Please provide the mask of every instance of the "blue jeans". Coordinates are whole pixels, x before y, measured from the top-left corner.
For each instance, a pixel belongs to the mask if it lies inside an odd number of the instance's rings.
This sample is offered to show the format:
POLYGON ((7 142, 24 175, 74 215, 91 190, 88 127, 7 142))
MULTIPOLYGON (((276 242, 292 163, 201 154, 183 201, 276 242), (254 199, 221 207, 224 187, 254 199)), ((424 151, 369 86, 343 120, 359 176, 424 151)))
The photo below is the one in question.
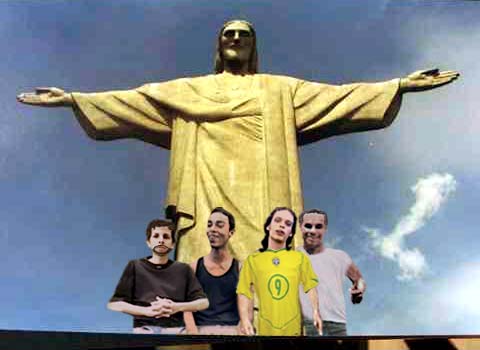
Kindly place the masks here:
MULTIPOLYGON (((323 321, 323 336, 347 336, 346 324, 337 322, 329 321, 323 321)), ((319 336, 318 332, 314 325, 312 320, 304 319, 305 335, 308 336, 319 336)))
POLYGON ((133 333, 140 334, 184 334, 185 332, 185 328, 183 327, 170 327, 148 326, 143 326, 141 327, 137 327, 133 328, 133 333))

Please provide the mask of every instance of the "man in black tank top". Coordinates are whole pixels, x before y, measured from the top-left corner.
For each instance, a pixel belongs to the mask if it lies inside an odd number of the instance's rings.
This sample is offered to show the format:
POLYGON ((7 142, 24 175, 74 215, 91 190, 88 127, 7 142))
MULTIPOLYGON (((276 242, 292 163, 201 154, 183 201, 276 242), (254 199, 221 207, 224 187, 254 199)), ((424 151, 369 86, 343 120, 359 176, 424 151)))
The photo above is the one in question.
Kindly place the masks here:
POLYGON ((211 246, 211 250, 209 254, 195 261, 191 265, 209 300, 210 304, 209 308, 193 315, 190 311, 183 314, 188 334, 198 334, 236 335, 239 318, 236 297, 236 289, 239 275, 240 263, 231 256, 228 249, 228 241, 234 233, 235 221, 233 215, 221 207, 213 209, 208 220, 207 231, 207 237, 211 246))

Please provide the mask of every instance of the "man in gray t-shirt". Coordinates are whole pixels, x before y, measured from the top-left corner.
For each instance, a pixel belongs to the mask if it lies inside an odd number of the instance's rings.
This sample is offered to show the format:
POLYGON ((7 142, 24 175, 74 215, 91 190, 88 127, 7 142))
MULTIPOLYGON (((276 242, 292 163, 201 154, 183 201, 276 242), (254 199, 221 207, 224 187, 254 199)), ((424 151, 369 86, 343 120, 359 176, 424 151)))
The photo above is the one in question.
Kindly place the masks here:
MULTIPOLYGON (((352 303, 356 304, 361 302, 366 285, 358 268, 352 261, 348 254, 341 250, 328 248, 324 246, 323 238, 327 230, 328 218, 326 213, 317 209, 302 212, 299 219, 304 242, 304 246, 297 249, 303 252, 310 258, 314 270, 318 277, 319 281, 317 288, 320 312, 323 322, 323 336, 347 336, 346 321, 345 302, 343 290, 343 283, 345 276, 349 278, 353 284, 350 290, 352 303)), ((305 331, 306 336, 319 336, 313 326, 312 313, 308 299, 301 294, 301 300, 305 331)))

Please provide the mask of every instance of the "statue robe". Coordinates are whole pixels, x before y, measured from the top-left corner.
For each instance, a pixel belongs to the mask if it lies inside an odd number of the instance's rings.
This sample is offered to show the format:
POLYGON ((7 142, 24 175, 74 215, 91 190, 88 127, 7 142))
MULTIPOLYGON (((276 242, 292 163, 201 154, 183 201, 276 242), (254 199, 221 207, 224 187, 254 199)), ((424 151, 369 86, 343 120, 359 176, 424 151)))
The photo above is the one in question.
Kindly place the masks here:
POLYGON ((252 81, 250 88, 234 91, 236 87, 222 85, 215 75, 179 79, 162 83, 152 83, 133 90, 96 93, 73 93, 76 116, 88 135, 98 140, 109 140, 121 138, 136 138, 171 150, 168 191, 165 205, 168 213, 176 216, 180 235, 177 247, 177 258, 182 261, 190 261, 209 252, 209 244, 205 234, 209 213, 214 207, 221 206, 233 213, 236 219, 235 233, 230 242, 230 247, 239 260, 260 247, 260 242, 264 235, 263 224, 269 213, 277 206, 288 206, 298 213, 303 209, 298 147, 334 135, 386 127, 393 121, 400 105, 399 80, 367 84, 362 83, 337 86, 304 81, 290 77, 260 74, 247 77, 252 81))

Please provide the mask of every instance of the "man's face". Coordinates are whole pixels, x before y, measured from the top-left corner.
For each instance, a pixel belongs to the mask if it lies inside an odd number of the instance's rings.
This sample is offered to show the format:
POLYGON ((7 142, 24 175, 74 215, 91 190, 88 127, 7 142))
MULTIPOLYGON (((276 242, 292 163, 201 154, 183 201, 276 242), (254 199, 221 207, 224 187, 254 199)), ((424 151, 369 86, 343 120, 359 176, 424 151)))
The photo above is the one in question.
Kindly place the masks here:
POLYGON ((305 247, 315 248, 321 246, 323 243, 323 238, 326 232, 325 216, 323 214, 315 213, 308 213, 303 216, 303 221, 300 226, 304 241, 305 247))
POLYGON ((232 22, 224 28, 221 38, 221 46, 222 54, 225 60, 229 60, 242 62, 246 62, 249 60, 253 47, 253 34, 247 24, 240 22, 232 22))
POLYGON ((174 245, 172 238, 172 233, 169 227, 164 226, 162 227, 154 227, 152 230, 151 236, 149 240, 147 240, 147 244, 150 249, 155 253, 159 255, 165 255, 169 253, 173 249, 174 245))
POLYGON ((285 210, 281 210, 275 213, 269 226, 267 226, 267 230, 269 231, 269 235, 270 239, 280 244, 285 243, 288 238, 292 233, 292 229, 294 220, 293 215, 289 211, 285 210))
POLYGON ((229 225, 228 217, 222 213, 216 212, 211 214, 208 220, 207 229, 207 236, 209 240, 210 246, 213 248, 220 248, 225 247, 229 239, 233 234, 233 231, 230 230, 229 225))

